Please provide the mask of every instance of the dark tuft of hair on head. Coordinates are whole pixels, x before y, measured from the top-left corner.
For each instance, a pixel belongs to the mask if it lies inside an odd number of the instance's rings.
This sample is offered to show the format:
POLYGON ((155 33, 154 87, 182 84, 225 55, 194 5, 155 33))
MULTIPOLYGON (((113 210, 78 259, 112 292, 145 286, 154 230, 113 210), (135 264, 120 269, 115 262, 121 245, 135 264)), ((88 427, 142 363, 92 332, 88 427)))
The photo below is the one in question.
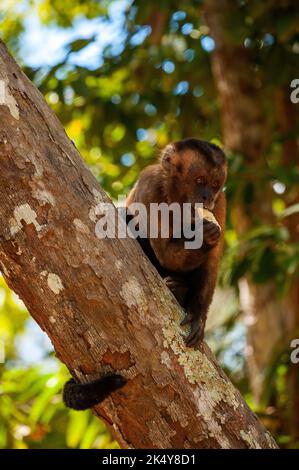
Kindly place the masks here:
POLYGON ((209 142, 194 138, 186 138, 186 139, 179 141, 173 143, 177 151, 181 151, 189 149, 199 153, 205 157, 208 162, 217 165, 221 165, 225 162, 226 158, 224 153, 220 147, 215 144, 209 142))

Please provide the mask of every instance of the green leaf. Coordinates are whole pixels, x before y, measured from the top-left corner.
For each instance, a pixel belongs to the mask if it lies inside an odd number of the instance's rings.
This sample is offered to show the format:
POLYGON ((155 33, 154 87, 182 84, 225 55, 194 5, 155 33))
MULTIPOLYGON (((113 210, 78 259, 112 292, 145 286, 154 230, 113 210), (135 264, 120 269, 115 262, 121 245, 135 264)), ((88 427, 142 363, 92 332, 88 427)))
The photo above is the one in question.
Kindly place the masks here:
POLYGON ((70 411, 69 416, 69 421, 66 433, 66 438, 67 444, 70 448, 74 448, 78 447, 81 440, 82 439, 88 425, 89 413, 88 411, 79 413, 75 411, 70 411))

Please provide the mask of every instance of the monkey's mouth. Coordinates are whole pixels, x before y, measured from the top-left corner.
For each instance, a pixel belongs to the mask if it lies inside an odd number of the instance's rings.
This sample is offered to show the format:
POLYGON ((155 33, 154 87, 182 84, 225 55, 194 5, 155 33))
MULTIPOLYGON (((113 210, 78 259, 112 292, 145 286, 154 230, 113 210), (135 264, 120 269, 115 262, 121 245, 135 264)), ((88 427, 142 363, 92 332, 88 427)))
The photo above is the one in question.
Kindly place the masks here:
MULTIPOLYGON (((202 201, 198 201, 197 204, 203 204, 203 208, 207 210, 212 211, 214 210, 215 204, 214 202, 209 203, 205 203, 202 201)), ((195 204, 192 204, 191 211, 193 216, 194 214, 195 216, 195 204)))
POLYGON ((196 202, 198 203, 193 203, 191 206, 191 225, 193 230, 194 228, 194 226, 193 225, 198 218, 198 207, 196 207, 196 204, 202 204, 202 208, 211 212, 213 211, 215 204, 213 203, 209 204, 205 204, 201 202, 196 202))

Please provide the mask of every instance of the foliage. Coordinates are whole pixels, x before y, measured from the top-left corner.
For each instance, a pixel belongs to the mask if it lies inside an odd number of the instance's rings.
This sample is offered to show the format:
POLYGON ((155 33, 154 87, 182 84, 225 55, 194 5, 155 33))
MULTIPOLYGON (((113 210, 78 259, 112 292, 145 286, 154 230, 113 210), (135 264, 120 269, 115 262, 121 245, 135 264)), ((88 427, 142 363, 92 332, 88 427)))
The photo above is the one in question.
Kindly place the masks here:
POLYGON ((20 344, 20 336, 26 336, 29 343, 37 340, 28 328, 29 318, 25 308, 16 295, 12 293, 0 277, 1 286, 0 295, 0 336, 5 346, 5 364, 0 364, 0 448, 117 448, 117 443, 112 440, 103 423, 88 412, 77 413, 66 409, 62 402, 61 393, 63 385, 68 378, 68 374, 65 367, 58 364, 51 353, 47 353, 43 348, 40 352, 42 366, 33 365, 26 356, 30 351, 30 347, 23 342, 23 348, 16 348, 16 343, 20 344))
MULTIPOLYGON (((37 85, 64 125, 68 134, 103 187, 114 198, 129 191, 141 169, 156 159, 160 148, 170 141, 193 135, 222 144, 221 126, 217 91, 212 77, 211 60, 214 44, 202 13, 203 0, 161 0, 158 7, 154 2, 129 1, 67 0, 63 2, 46 0, 5 0, 1 6, 1 35, 11 50, 19 59, 28 75, 37 85), (70 37, 64 41, 63 51, 49 62, 32 65, 24 50, 24 37, 30 33, 30 20, 38 17, 48 34, 62 31, 70 37), (105 41, 101 33, 113 23, 115 15, 117 32, 105 41), (86 27, 80 33, 82 22, 86 27)), ((299 50, 298 9, 293 1, 273 1, 244 0, 235 2, 240 6, 227 21, 227 32, 236 43, 245 45, 260 81, 262 106, 270 126, 271 142, 266 154, 253 168, 245 164, 244 155, 229 155, 230 175, 227 187, 229 206, 226 249, 221 271, 221 285, 238 290, 238 280, 247 273, 255 283, 265 283, 274 278, 279 296, 285 296, 293 279, 298 277, 299 243, 290 237, 287 221, 291 211, 299 210, 292 204, 298 185, 298 164, 287 165, 282 156, 286 142, 299 137, 299 121, 295 117, 291 135, 282 128, 273 108, 278 90, 288 90, 299 69, 299 50), (266 194, 271 208, 270 220, 258 220, 249 209, 257 194, 266 194), (241 236, 236 231, 236 206, 253 218, 252 228, 241 236)), ((17 306, 12 295, 5 288, 5 302, 0 309, 0 334, 5 340, 8 362, 6 368, 2 367, 0 404, 3 418, 0 447, 98 447, 112 445, 106 432, 87 414, 67 413, 61 403, 59 392, 65 376, 64 368, 51 374, 33 366, 24 366, 20 357, 16 366, 16 344, 22 332, 26 331, 26 315, 23 308, 17 306)), ((242 348, 235 351, 230 341, 223 341, 233 332, 243 335, 239 311, 236 307, 211 336, 216 351, 228 372, 253 406, 246 373, 242 348), (225 360, 228 351, 234 351, 234 359, 239 358, 237 364, 232 358, 225 360)), ((269 425, 285 445, 294 445, 285 431, 285 378, 288 368, 282 351, 278 361, 274 361, 269 382, 275 391, 266 398, 262 409, 256 410, 263 415, 274 404, 278 425, 269 425)))

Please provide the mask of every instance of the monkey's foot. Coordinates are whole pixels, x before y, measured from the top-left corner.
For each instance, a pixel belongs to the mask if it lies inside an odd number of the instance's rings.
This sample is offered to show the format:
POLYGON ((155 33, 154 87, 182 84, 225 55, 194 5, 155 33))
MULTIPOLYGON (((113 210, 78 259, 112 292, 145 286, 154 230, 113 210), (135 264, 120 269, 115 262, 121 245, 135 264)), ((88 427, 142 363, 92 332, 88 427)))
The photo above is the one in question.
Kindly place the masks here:
POLYGON ((203 340, 204 336, 204 332, 205 322, 202 318, 197 316, 195 318, 192 314, 188 313, 187 314, 185 318, 181 323, 181 327, 185 325, 190 324, 191 330, 189 334, 185 339, 185 342, 187 346, 192 347, 200 344, 203 340))

